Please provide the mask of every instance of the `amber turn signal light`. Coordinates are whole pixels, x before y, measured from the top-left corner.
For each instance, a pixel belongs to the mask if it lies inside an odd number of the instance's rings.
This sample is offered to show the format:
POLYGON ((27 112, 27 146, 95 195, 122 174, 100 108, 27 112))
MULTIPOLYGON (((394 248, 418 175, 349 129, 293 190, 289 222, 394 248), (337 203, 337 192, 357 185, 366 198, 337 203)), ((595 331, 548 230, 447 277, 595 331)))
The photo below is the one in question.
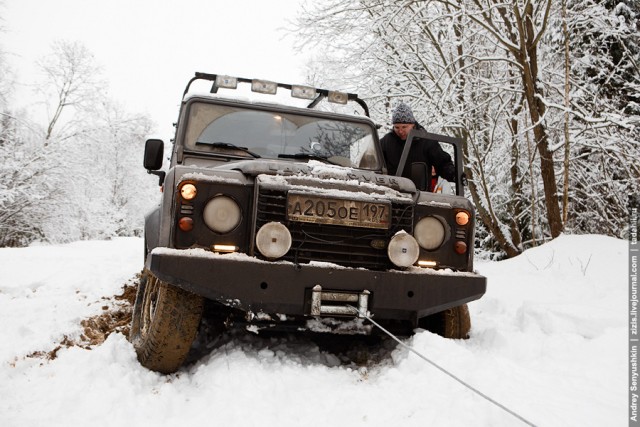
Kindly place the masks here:
POLYGON ((458 211, 460 212, 456 213, 455 220, 456 218, 456 223, 461 226, 464 226, 468 224, 470 218, 468 213, 464 211, 458 211))
POLYGON ((180 189, 180 193, 183 199, 187 200, 191 200, 194 199, 197 193, 197 189, 196 189, 195 185, 191 184, 192 183, 188 183, 183 185, 180 189))

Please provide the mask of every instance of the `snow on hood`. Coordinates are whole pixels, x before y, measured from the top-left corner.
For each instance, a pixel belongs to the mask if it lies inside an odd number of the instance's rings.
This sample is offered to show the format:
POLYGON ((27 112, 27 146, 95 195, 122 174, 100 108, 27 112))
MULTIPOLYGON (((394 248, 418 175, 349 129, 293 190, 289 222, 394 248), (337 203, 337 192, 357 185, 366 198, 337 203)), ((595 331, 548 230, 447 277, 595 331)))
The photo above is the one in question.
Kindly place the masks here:
POLYGON ((351 168, 328 164, 315 160, 311 160, 307 163, 295 162, 280 160, 266 160, 257 159, 239 161, 216 166, 214 170, 232 170, 239 171, 246 175, 253 176, 261 175, 311 177, 316 178, 317 182, 331 179, 334 184, 344 182, 357 185, 374 186, 370 188, 379 188, 386 187, 396 190, 398 194, 403 193, 415 194, 417 190, 411 180, 401 177, 378 174, 372 171, 351 168))
POLYGON ((414 200, 414 194, 402 192, 388 186, 390 182, 378 174, 383 179, 377 180, 373 179, 363 182, 362 176, 350 175, 340 168, 327 168, 325 164, 320 167, 312 168, 309 174, 287 175, 270 175, 262 174, 258 176, 257 180, 262 187, 287 189, 293 192, 321 194, 330 197, 343 198, 351 200, 374 200, 410 203, 414 200))
POLYGON ((218 175, 213 175, 207 174, 200 172, 191 172, 189 173, 183 174, 180 178, 179 182, 192 180, 195 181, 222 184, 229 184, 240 185, 244 183, 240 179, 236 178, 218 175))

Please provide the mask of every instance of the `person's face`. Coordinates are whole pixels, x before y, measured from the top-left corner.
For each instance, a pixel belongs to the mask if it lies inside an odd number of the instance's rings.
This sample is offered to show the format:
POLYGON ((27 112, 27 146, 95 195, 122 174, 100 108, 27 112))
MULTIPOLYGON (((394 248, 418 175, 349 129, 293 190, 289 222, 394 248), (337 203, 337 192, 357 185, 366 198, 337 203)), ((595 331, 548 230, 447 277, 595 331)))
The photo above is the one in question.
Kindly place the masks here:
POLYGON ((415 124, 408 124, 398 123, 393 125, 393 129, 397 136, 402 140, 406 140, 407 137, 409 132, 414 128, 415 124))

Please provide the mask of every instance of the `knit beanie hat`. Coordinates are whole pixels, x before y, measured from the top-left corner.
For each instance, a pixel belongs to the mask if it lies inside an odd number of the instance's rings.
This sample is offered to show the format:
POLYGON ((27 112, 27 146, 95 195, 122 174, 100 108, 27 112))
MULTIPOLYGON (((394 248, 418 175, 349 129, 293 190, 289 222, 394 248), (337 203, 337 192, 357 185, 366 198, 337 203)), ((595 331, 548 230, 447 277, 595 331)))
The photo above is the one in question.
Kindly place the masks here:
POLYGON ((406 104, 401 102, 396 106, 392 112, 392 124, 402 123, 403 124, 411 124, 416 123, 414 116, 410 107, 406 104))

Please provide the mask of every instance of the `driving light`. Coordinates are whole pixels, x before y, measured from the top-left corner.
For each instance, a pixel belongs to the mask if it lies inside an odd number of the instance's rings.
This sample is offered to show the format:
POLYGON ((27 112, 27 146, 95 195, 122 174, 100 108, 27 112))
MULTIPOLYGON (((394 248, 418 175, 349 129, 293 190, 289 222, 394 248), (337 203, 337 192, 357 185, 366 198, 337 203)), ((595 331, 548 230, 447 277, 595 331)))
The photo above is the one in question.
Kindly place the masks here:
POLYGON ((342 104, 346 104, 348 99, 348 97, 347 93, 340 92, 336 91, 329 91, 328 96, 328 101, 334 103, 342 104))
POLYGON ((316 89, 311 87, 306 86, 292 85, 291 92, 291 96, 296 98, 305 99, 311 99, 315 98, 316 94, 316 89))
POLYGON ((256 234, 256 245, 261 254, 270 259, 276 259, 285 255, 290 249, 292 241, 291 235, 288 229, 282 224, 278 222, 269 222, 261 227, 256 234))
POLYGON ((214 252, 219 252, 230 253, 235 252, 238 248, 234 245, 215 244, 212 248, 214 252))
POLYGON ((437 262, 433 261, 425 260, 421 260, 417 262, 420 267, 424 267, 433 268, 437 266, 437 262))
POLYGON ((222 76, 218 75, 217 77, 216 75, 215 85, 220 88, 234 89, 238 88, 237 87, 238 82, 236 77, 226 76, 222 76))
POLYGON ((206 205, 203 211, 203 218, 206 225, 212 230, 219 233, 227 233, 231 231, 240 223, 241 217, 241 211, 239 206, 232 198, 225 196, 217 196, 210 200, 206 205))
POLYGON ((254 92, 266 94, 276 94, 277 90, 277 83, 272 82, 263 80, 256 80, 258 79, 252 81, 251 90, 254 92))
POLYGON ((433 250, 441 246, 444 240, 445 234, 445 229, 441 221, 434 217, 430 216, 421 219, 416 225, 414 229, 414 236, 420 246, 421 247, 427 250, 433 250))
POLYGON ((399 267, 408 267, 416 263, 419 255, 419 246, 413 236, 405 232, 400 232, 394 235, 389 243, 387 250, 388 255, 393 264, 399 267))
POLYGON ((457 212, 455 217, 457 225, 464 226, 469 223, 469 215, 470 214, 465 211, 461 211, 457 212))
POLYGON ((197 193, 197 190, 194 184, 188 183, 186 184, 185 184, 180 188, 180 192, 181 196, 184 200, 190 200, 194 199, 197 193))

